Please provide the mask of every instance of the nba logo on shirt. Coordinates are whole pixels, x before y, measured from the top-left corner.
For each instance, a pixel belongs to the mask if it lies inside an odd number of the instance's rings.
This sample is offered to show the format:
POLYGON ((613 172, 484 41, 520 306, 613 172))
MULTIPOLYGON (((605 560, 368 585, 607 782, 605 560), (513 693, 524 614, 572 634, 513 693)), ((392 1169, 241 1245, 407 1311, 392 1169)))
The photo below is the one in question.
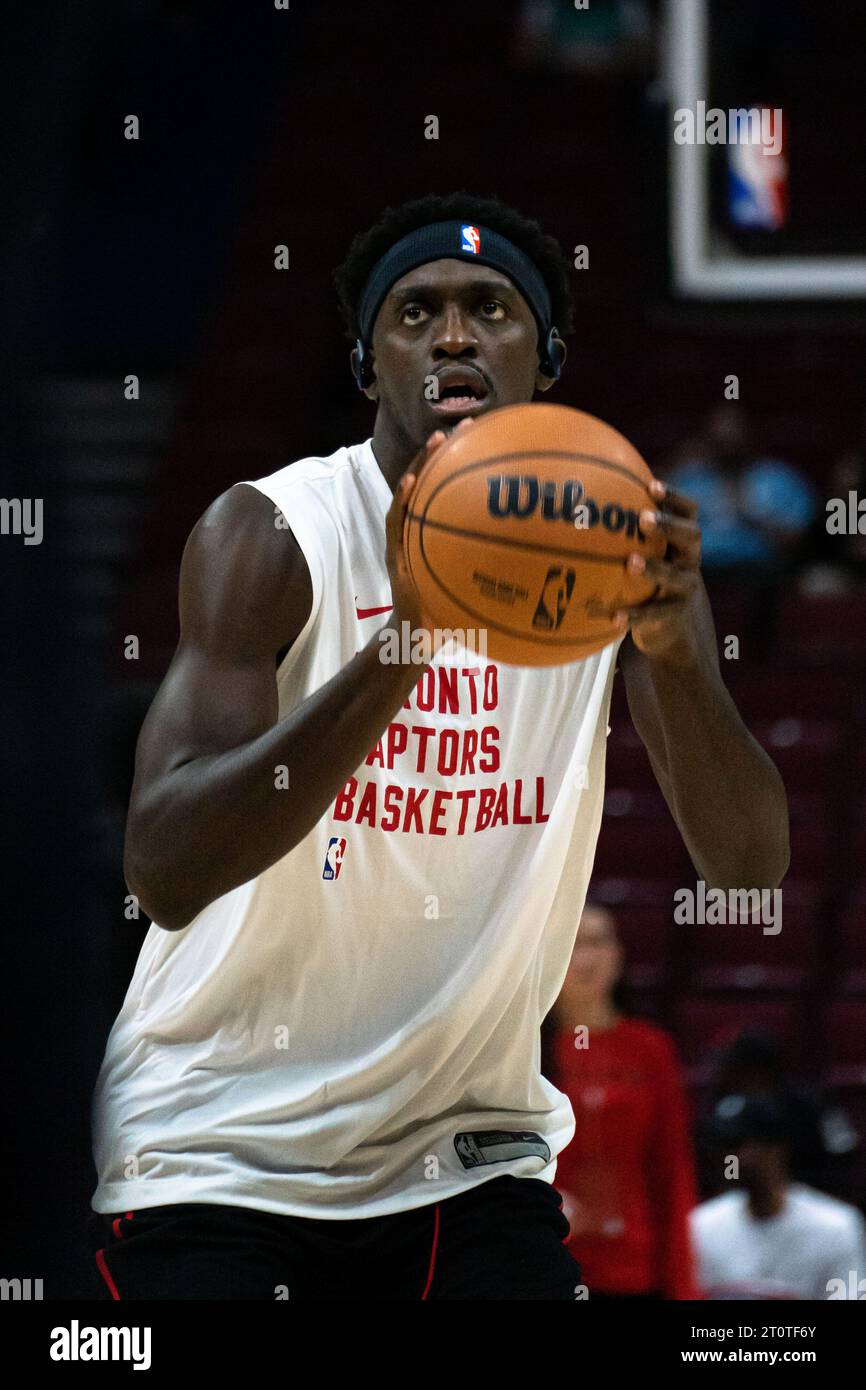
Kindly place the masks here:
POLYGON ((477 254, 480 248, 480 234, 478 228, 473 225, 461 226, 462 243, 461 250, 477 254))
POLYGON ((339 876, 346 845, 346 838, 331 837, 327 848, 322 876, 324 880, 336 880, 339 876))

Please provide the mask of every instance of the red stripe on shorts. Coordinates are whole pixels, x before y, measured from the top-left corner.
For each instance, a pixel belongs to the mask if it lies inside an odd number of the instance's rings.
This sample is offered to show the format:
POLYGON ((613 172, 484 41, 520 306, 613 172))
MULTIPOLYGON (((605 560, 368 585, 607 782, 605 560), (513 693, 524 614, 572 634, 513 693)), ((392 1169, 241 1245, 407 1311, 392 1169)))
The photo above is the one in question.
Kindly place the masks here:
POLYGON ((120 1221, 123 1219, 132 1220, 134 1213, 132 1212, 127 1212, 125 1218, 121 1217, 115 1218, 112 1224, 112 1231, 117 1239, 122 1239, 122 1232, 120 1229, 120 1221))
POLYGON ((120 1301, 120 1295, 105 1262, 104 1249, 97 1251, 95 1256, 97 1265, 102 1276, 111 1294, 112 1299, 116 1301, 120 1301))
POLYGON ((427 1281, 421 1297, 422 1301, 426 1300, 433 1280, 437 1253, 440 1221, 440 1212, 439 1203, 436 1203, 434 1213, 434 1230, 430 1258, 427 1281))

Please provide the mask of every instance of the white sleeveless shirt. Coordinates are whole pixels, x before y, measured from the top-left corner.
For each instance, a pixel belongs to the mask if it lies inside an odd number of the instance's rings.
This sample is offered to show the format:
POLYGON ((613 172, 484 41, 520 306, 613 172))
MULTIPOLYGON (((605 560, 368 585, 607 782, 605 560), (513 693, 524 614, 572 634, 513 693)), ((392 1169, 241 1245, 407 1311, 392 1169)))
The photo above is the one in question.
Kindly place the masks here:
MULTIPOLYGON (((540 1074, 540 1025, 563 983, 586 893, 602 812, 607 720, 618 642, 572 665, 534 670, 497 664, 451 642, 442 648, 370 754, 305 839, 264 873, 216 899, 179 933, 151 925, 107 1045, 94 1096, 95 1211, 111 1213, 185 1201, 237 1205, 288 1215, 343 1219, 385 1214, 438 1201, 504 1173, 553 1181, 557 1155, 575 1132, 571 1102, 540 1074)), ((385 516, 393 497, 368 440, 324 458, 306 458, 252 483, 283 513, 308 562, 314 594, 309 619, 277 671, 281 719, 344 667, 385 622, 391 599, 385 556, 385 516)))

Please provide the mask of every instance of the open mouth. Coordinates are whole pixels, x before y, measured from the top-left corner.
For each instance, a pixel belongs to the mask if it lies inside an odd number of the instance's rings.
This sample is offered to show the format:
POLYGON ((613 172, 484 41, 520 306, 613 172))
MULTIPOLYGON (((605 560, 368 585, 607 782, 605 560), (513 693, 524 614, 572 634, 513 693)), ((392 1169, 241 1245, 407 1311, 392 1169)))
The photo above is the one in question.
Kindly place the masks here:
POLYGON ((484 408, 488 393, 480 380, 458 379, 449 380, 444 373, 440 383, 438 399, 429 403, 433 411, 442 416, 450 416, 476 414, 484 408))

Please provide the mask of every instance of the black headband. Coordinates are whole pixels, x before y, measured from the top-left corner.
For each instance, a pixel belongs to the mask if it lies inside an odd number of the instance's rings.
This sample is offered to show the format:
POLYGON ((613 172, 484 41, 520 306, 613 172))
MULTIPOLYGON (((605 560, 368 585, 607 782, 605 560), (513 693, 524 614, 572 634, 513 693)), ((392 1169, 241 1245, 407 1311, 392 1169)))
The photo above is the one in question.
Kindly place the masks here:
POLYGON ((528 304, 537 322, 541 341, 545 341, 551 327, 551 302, 544 279, 531 259, 508 239, 484 227, 453 221, 444 221, 418 228, 397 242, 372 268, 360 301, 358 317, 362 343, 369 345, 376 316, 388 292, 395 282, 417 266, 442 258, 474 261, 501 271, 517 286, 528 304))

